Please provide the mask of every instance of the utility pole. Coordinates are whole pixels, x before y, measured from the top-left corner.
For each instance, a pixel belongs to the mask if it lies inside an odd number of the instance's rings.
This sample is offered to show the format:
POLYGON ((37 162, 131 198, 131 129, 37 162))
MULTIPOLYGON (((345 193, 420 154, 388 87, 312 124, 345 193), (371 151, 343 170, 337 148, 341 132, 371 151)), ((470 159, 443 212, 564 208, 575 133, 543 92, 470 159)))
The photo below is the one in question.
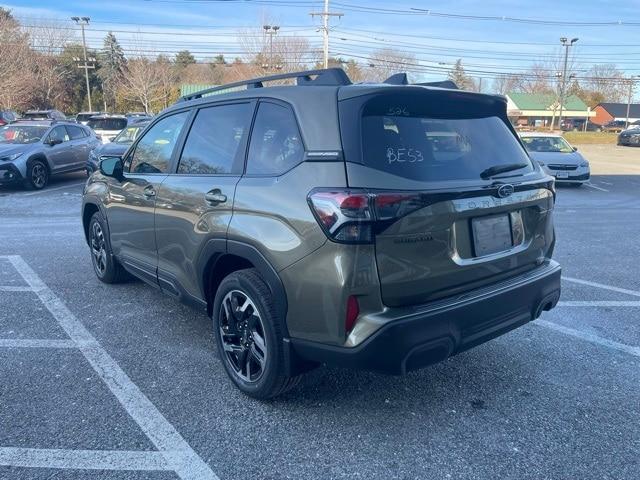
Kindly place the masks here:
POLYGON ((563 69, 560 96, 559 115, 558 120, 558 124, 561 130, 562 128, 563 104, 564 104, 566 87, 568 57, 569 49, 574 43, 578 41, 578 38, 574 38, 569 41, 565 36, 560 38, 561 43, 565 48, 565 52, 563 69))
POLYGON ((323 62, 324 68, 328 68, 329 50, 329 17, 341 17, 345 14, 341 13, 329 12, 329 0, 324 0, 324 12, 313 12, 309 14, 313 17, 320 16, 323 18, 323 26, 319 28, 323 33, 323 62))
POLYGON ((629 84, 628 93, 628 99, 626 112, 626 116, 625 129, 628 128, 629 124, 630 110, 631 105, 633 96, 634 84, 634 77, 639 77, 637 76, 631 76, 628 80, 628 86, 629 84))
POLYGON ((86 42, 85 35, 85 26, 89 24, 90 17, 79 17, 75 16, 70 19, 81 27, 82 32, 83 54, 84 60, 84 64, 77 67, 79 68, 83 68, 85 72, 85 75, 87 94, 89 111, 92 111, 92 106, 90 88, 89 77, 88 70, 95 68, 95 65, 88 65, 87 60, 86 42))

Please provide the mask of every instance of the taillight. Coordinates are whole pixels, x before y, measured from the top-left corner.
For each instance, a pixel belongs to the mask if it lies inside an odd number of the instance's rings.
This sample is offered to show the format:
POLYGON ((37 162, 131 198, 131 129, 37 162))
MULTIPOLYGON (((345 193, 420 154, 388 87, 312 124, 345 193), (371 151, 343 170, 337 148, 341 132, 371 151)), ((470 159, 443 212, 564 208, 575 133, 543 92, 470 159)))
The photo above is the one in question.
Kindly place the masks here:
POLYGON ((369 205, 369 197, 367 193, 347 190, 339 191, 340 190, 313 191, 309 197, 309 202, 320 225, 328 236, 336 241, 348 243, 367 243, 372 241, 371 228, 372 217, 369 205))
POLYGON ((385 222, 392 221, 424 206, 420 194, 400 192, 371 192, 354 189, 319 189, 311 192, 308 198, 312 211, 321 226, 329 238, 335 241, 343 243, 369 243, 373 241, 374 225, 378 222, 385 222))

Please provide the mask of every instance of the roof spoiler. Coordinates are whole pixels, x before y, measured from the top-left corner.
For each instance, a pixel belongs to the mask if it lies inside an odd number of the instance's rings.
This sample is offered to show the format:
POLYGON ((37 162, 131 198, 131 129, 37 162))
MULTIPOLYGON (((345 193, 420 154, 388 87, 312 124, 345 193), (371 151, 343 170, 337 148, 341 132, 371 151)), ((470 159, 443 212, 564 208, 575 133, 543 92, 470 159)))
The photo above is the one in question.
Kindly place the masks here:
POLYGON ((265 82, 289 79, 295 79, 297 85, 322 86, 340 86, 349 85, 352 83, 343 69, 339 68, 328 68, 326 69, 321 69, 296 72, 266 76, 227 84, 202 90, 194 93, 182 96, 178 101, 186 101, 201 98, 206 95, 217 92, 221 92, 239 87, 244 86, 248 89, 255 88, 263 88, 265 82))
POLYGON ((432 82, 427 82, 412 84, 409 83, 408 78, 406 73, 397 73, 387 78, 383 83, 393 85, 414 85, 434 87, 452 89, 459 89, 457 85, 453 81, 449 80, 440 81, 432 82))

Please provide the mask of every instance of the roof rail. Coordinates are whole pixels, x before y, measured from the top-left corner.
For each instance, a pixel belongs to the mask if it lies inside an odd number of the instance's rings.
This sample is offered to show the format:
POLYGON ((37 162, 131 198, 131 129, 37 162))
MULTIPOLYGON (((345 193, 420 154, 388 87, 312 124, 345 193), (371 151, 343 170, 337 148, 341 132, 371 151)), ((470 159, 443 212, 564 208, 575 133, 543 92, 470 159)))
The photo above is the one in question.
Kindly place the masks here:
POLYGON ((206 95, 216 92, 220 92, 244 86, 248 89, 255 88, 262 88, 264 82, 267 82, 286 79, 296 79, 297 85, 332 86, 351 85, 351 81, 342 68, 328 68, 326 69, 321 69, 296 72, 266 76, 232 83, 206 89, 190 94, 182 96, 178 101, 186 101, 201 98, 206 95))
MULTIPOLYGON (((387 78, 383 83, 387 84, 396 85, 410 85, 408 78, 406 73, 396 73, 387 78)), ((454 89, 458 89, 458 87, 453 81, 449 80, 445 80, 443 81, 429 82, 417 83, 412 85, 426 86, 443 88, 454 89)))

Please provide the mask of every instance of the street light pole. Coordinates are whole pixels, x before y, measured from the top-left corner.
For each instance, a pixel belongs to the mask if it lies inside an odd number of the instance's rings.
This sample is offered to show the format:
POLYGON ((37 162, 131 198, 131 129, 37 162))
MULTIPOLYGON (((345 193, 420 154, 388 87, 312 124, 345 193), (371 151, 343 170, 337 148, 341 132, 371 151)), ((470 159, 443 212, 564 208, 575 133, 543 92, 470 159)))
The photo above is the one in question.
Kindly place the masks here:
POLYGON ((269 34, 269 60, 268 69, 274 70, 273 57, 273 36, 278 34, 277 33, 280 28, 279 26, 264 25, 263 28, 268 36, 269 34))
POLYGON ((565 36, 559 39, 565 48, 565 52, 563 70, 561 87, 560 96, 560 101, 558 123, 561 130, 562 126, 563 106, 566 86, 566 79, 569 47, 573 46, 574 43, 578 41, 578 38, 574 38, 569 41, 565 36))
POLYGON ((89 78, 88 70, 95 67, 87 65, 86 37, 85 39, 85 25, 89 25, 90 17, 79 17, 75 16, 70 18, 77 24, 80 25, 82 33, 83 54, 84 60, 84 65, 79 67, 85 70, 85 75, 87 94, 89 111, 92 111, 92 107, 89 78))

